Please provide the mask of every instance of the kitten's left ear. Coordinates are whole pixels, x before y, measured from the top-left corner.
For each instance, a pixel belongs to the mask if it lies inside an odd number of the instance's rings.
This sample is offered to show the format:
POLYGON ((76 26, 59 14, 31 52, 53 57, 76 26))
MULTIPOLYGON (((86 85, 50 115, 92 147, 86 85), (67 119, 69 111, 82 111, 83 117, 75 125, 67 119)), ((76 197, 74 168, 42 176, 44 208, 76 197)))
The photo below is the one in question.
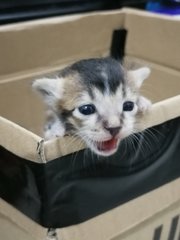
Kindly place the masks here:
POLYGON ((64 90, 64 79, 62 78, 58 78, 58 77, 56 78, 43 78, 35 80, 32 85, 33 89, 34 89, 42 96, 45 103, 50 106, 53 107, 56 102, 61 99, 62 99, 64 90))
POLYGON ((127 72, 127 77, 129 84, 136 88, 140 88, 144 80, 149 77, 149 76, 151 72, 150 68, 146 67, 141 67, 143 68, 140 68, 136 70, 131 70, 127 72))

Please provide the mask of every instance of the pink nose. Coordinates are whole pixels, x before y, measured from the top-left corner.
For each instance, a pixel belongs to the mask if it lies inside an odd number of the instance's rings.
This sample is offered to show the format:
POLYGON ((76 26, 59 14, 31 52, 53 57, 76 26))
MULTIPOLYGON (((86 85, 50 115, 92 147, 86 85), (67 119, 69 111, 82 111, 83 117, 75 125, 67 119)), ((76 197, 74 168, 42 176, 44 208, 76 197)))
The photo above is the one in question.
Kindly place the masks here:
POLYGON ((110 132, 110 134, 114 137, 118 134, 121 128, 120 126, 118 127, 105 127, 106 130, 110 132))

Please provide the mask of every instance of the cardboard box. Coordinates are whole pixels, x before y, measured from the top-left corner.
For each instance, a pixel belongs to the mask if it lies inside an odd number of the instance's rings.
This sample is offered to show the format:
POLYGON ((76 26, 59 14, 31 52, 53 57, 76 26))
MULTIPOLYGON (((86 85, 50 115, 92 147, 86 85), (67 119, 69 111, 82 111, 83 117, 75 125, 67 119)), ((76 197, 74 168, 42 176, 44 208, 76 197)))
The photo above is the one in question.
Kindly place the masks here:
MULTIPOLYGON (((176 162, 174 156, 163 164, 163 158, 156 162, 160 166, 159 179, 153 178, 153 168, 151 171, 151 178, 148 179, 148 169, 154 167, 153 163, 143 170, 145 185, 146 186, 142 191, 140 182, 135 186, 139 188, 131 194, 133 184, 129 190, 130 194, 124 190, 125 200, 116 200, 112 205, 107 203, 105 207, 101 208, 103 204, 103 197, 97 194, 96 184, 108 188, 104 178, 100 178, 99 182, 89 181, 97 196, 91 204, 83 202, 85 192, 91 189, 80 185, 79 191, 80 195, 73 210, 70 207, 70 216, 66 218, 69 206, 62 202, 62 223, 59 219, 58 225, 69 226, 57 230, 57 239, 102 240, 180 240, 180 186, 179 172, 180 167, 178 159, 180 159, 179 145, 180 87, 180 52, 179 48, 180 36, 180 22, 174 18, 128 9, 118 11, 104 12, 52 18, 8 25, 0 27, 0 51, 2 56, 0 66, 0 111, 2 116, 0 120, 0 143, 3 150, 0 159, 1 169, 6 170, 3 176, 7 181, 7 188, 12 189, 12 194, 5 191, 6 186, 0 184, 1 199, 0 204, 0 235, 3 240, 17 240, 21 239, 34 240, 45 239, 47 234, 47 227, 55 227, 57 223, 56 219, 52 218, 52 207, 51 196, 46 196, 47 190, 51 192, 53 185, 53 179, 47 177, 52 174, 43 170, 54 164, 64 165, 70 156, 84 147, 75 142, 73 146, 68 145, 69 138, 57 139, 45 142, 41 136, 41 132, 43 121, 43 106, 31 91, 31 83, 33 79, 54 71, 69 63, 81 58, 98 57, 109 55, 112 41, 112 35, 114 30, 123 28, 127 29, 126 54, 126 60, 129 65, 149 65, 152 69, 152 75, 144 86, 143 93, 154 102, 151 112, 142 119, 141 130, 163 125, 166 129, 173 126, 163 139, 170 137, 173 130, 175 140, 166 147, 171 147, 171 152, 176 155, 176 162), (16 184, 16 177, 19 169, 25 172, 17 181, 21 183, 27 178, 32 180, 33 188, 25 182, 25 186, 20 193, 13 192, 13 188, 16 184), (87 215, 80 211, 80 215, 76 217, 79 209, 84 209, 87 215), (20 201, 18 197, 24 198, 28 196, 26 200, 20 201), (99 209, 93 209, 97 203, 99 209), (94 210, 88 214, 88 208, 94 210), (12 198, 13 193, 17 199, 12 198), (99 204, 97 199, 102 199, 99 204), (16 209, 12 206, 12 201, 16 209)), ((112 183, 129 182, 126 176, 112 178, 112 183)), ((110 193, 109 198, 113 199, 113 191, 118 193, 118 184, 110 193)), ((104 191, 104 202, 108 202, 108 196, 104 191)), ((131 172, 129 178, 134 179, 136 172, 131 172)), ((75 190, 77 186, 71 182, 75 190)), ((85 186, 89 183, 84 180, 85 186)), ((91 192, 86 195, 91 197, 91 192)), ((123 196, 114 195, 123 198, 123 196)))

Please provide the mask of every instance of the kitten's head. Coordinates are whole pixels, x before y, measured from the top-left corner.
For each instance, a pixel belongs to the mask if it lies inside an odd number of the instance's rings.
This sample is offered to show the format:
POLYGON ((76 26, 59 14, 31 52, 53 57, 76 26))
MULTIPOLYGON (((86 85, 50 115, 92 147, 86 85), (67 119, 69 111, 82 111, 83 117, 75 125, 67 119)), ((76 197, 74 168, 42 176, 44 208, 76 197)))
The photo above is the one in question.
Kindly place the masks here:
POLYGON ((125 71, 118 61, 108 58, 103 58, 101 59, 90 59, 80 61, 66 68, 59 73, 57 77, 53 78, 47 78, 39 79, 34 82, 33 87, 41 93, 46 104, 54 111, 65 128, 65 132, 70 132, 81 137, 86 143, 89 148, 97 154, 107 156, 115 153, 121 140, 134 132, 134 126, 136 119, 137 113, 141 110, 139 106, 140 99, 139 90, 145 78, 147 78, 150 72, 149 68, 144 67, 133 71, 125 71))

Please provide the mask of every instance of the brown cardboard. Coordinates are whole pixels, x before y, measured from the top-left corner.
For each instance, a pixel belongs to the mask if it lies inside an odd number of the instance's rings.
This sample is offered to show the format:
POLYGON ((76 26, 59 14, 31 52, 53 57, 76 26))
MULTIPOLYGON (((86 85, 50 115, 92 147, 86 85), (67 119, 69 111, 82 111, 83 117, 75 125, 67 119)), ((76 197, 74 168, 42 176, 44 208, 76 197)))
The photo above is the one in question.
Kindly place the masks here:
POLYGON ((10 205, 1 199, 0 202, 0 238, 4 240, 38 240, 42 239, 45 240, 46 238, 47 230, 34 222, 18 211, 10 205))
POLYGON ((42 155, 43 154, 39 155, 38 153, 38 149, 42 148, 43 141, 40 137, 10 121, 1 117, 0 118, 0 137, 1 135, 0 141, 0 145, 9 150, 18 156, 19 156, 23 158, 28 159, 32 161, 44 162, 42 155))
POLYGON ((180 40, 180 22, 174 18, 150 13, 138 12, 128 10, 126 16, 125 21, 125 25, 128 30, 128 35, 126 49, 126 55, 133 56, 152 62, 174 69, 179 70, 180 68, 180 50, 179 46, 180 40))
MULTIPOLYGON (((108 55, 111 43, 112 31, 125 26, 128 30, 128 35, 126 49, 127 60, 129 65, 149 65, 152 69, 152 75, 144 86, 143 93, 154 102, 151 112, 145 116, 140 126, 141 130, 180 116, 180 81, 179 62, 180 22, 169 17, 132 10, 124 9, 124 10, 51 18, 44 20, 39 20, 16 24, 12 24, 0 27, 0 52, 3 57, 0 61, 0 112, 2 116, 9 119, 0 118, 0 144, 17 155, 29 160, 44 163, 58 156, 62 156, 78 150, 85 147, 79 145, 77 141, 71 149, 66 143, 70 140, 66 138, 44 142, 41 132, 43 121, 43 106, 31 90, 31 82, 35 78, 58 69, 71 62, 81 58, 104 56, 108 55)), ((67 240, 72 239, 89 240, 156 240, 155 234, 162 229, 161 240, 167 240, 172 227, 172 219, 178 219, 177 229, 173 240, 179 240, 180 216, 180 193, 179 189, 180 179, 167 184, 162 187, 96 217, 81 224, 58 230, 59 239, 67 240)), ((35 223, 1 199, 0 204, 0 239, 7 240, 36 240, 45 239, 47 230, 35 223)))
POLYGON ((128 67, 133 67, 147 66, 151 68, 151 73, 149 77, 144 83, 142 87, 142 94, 149 98, 154 103, 159 102, 166 99, 180 94, 180 80, 179 82, 180 77, 180 73, 178 70, 172 69, 173 68, 163 66, 153 62, 143 60, 139 58, 135 57, 126 56, 126 59, 128 67))
POLYGON ((43 113, 43 108, 42 104, 36 97, 31 90, 32 78, 28 79, 26 79, 4 82, 0 83, 0 94, 1 98, 0 103, 0 108, 1 116, 2 116, 13 121, 23 127, 30 130, 30 131, 38 133, 40 136, 42 129, 42 128, 39 123, 43 123, 44 119, 43 118, 43 114, 36 114, 39 112, 43 113))
MULTIPOLYGON (((147 194, 125 204, 108 212, 86 222, 78 225, 63 229, 59 230, 59 239, 61 236, 63 240, 73 239, 88 240, 94 239, 99 240, 154 240, 153 238, 155 229, 163 224, 163 234, 161 239, 166 240, 171 226, 171 222, 172 218, 176 216, 180 216, 180 193, 176 190, 179 188, 180 180, 175 181, 147 194)), ((176 236, 178 236, 173 240, 178 240, 179 229, 177 228, 176 236)))
POLYGON ((97 55, 101 56, 107 53, 110 47, 112 34, 112 29, 121 27, 123 25, 124 17, 124 12, 110 13, 105 14, 101 13, 97 14, 87 14, 68 17, 59 17, 48 20, 40 20, 4 26, 0 28, 0 48, 1 56, 3 56, 0 61, 0 75, 4 77, 4 76, 13 74, 17 72, 25 72, 33 69, 44 68, 52 66, 58 66, 65 63, 68 63, 73 60, 97 55))

